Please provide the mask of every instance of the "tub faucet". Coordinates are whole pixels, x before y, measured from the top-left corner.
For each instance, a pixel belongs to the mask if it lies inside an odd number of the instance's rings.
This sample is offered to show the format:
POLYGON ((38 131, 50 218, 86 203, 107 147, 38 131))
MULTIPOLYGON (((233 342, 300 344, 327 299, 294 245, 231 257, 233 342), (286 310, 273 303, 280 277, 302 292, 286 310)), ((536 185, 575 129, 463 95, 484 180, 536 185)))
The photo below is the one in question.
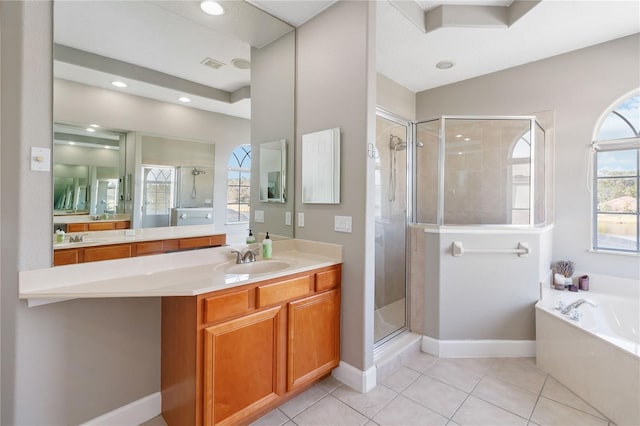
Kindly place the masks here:
POLYGON ((566 315, 567 314, 573 309, 575 309, 585 303, 593 307, 599 306, 595 303, 586 299, 580 299, 568 305, 561 310, 561 313, 566 315))

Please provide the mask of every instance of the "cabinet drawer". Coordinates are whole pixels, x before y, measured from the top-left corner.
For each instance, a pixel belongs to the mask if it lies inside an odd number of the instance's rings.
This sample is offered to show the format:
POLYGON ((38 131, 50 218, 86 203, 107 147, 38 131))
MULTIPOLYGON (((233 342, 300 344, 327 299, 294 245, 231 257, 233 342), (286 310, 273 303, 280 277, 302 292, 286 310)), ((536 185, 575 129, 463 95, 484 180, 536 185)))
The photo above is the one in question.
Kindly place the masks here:
POLYGON ((130 227, 130 221, 117 221, 119 222, 115 222, 115 229, 129 229, 130 227))
POLYGON ((315 279, 315 291, 318 292, 328 290, 334 288, 341 283, 341 268, 335 268, 333 269, 317 273, 315 279))
POLYGON ((219 235, 212 235, 210 238, 210 242, 211 246, 221 246, 225 244, 226 244, 226 234, 221 234, 219 235))
POLYGON ((203 320, 205 324, 214 322, 242 314, 249 311, 249 293, 247 289, 243 291, 240 291, 218 296, 208 297, 203 300, 204 307, 203 312, 204 316, 203 320))
POLYGON ((79 263, 79 249, 70 249, 68 250, 58 250, 54 251, 54 266, 56 266, 79 263))
POLYGON ((94 223, 89 223, 88 226, 88 231, 93 231, 114 230, 115 228, 114 222, 98 222, 94 223))
POLYGON ((98 261, 131 257, 131 244, 121 244, 117 245, 84 248, 84 262, 98 261))
POLYGON ((88 224, 82 223, 76 223, 74 224, 68 224, 67 227, 67 232, 83 232, 88 230, 87 225, 88 224))
POLYGON ((159 241, 154 241, 137 243, 135 244, 136 248, 136 255, 139 256, 149 254, 164 253, 163 245, 163 241, 161 240, 159 241))
POLYGON ((259 308, 279 303, 291 299, 303 296, 309 293, 310 280, 310 276, 306 276, 289 280, 257 287, 256 292, 256 307, 259 308))
POLYGON ((210 237, 196 237, 194 238, 184 238, 179 240, 179 248, 182 249, 192 248, 209 247, 210 245, 210 237))
POLYGON ((179 246, 179 240, 177 239, 173 239, 171 240, 164 240, 163 243, 163 249, 165 253, 167 252, 178 251, 180 247, 179 246))

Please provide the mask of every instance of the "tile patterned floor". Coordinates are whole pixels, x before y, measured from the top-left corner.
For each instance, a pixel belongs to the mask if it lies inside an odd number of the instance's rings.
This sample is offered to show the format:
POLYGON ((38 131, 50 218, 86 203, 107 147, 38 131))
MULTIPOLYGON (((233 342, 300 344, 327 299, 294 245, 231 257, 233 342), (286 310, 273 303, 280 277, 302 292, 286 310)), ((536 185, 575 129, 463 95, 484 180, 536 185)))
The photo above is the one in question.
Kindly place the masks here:
MULTIPOLYGON (((470 359, 441 359, 417 351, 402 356, 401 366, 386 377, 368 394, 360 394, 330 377, 256 421, 252 426, 292 426, 296 425, 343 426, 359 426, 464 425, 580 426, 585 425, 613 425, 602 415, 550 376, 535 367, 535 361, 530 358, 470 359)), ((164 421, 159 417, 144 424, 144 426, 164 426, 164 421)))

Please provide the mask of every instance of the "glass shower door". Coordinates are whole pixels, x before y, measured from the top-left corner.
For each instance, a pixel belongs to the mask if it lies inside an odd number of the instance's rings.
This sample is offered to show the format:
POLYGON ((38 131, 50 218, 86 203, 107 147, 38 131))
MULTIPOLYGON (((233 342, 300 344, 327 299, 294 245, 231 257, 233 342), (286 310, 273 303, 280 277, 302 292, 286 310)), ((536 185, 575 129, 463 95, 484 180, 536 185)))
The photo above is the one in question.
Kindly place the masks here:
POLYGON ((379 345, 407 327, 406 279, 406 243, 407 221, 407 153, 409 130, 409 123, 379 110, 376 119, 376 146, 377 152, 375 174, 375 302, 374 325, 374 342, 379 345))

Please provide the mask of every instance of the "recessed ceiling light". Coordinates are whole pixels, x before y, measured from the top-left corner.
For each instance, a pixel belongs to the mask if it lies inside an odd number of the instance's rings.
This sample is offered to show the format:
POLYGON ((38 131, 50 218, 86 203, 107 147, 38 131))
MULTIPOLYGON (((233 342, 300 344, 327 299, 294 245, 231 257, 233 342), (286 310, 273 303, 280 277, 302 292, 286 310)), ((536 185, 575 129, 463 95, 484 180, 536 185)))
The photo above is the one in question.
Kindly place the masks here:
POLYGON ((250 61, 246 59, 238 58, 232 60, 232 63, 236 68, 244 70, 250 68, 250 61))
POLYGON ((183 96, 182 96, 178 98, 179 101, 184 103, 188 103, 191 102, 191 99, 187 97, 183 96))
POLYGON ((218 2, 214 1, 206 0, 208 1, 202 1, 200 4, 201 10, 205 13, 210 15, 217 16, 221 15, 225 13, 223 8, 218 2))
POLYGON ((95 128, 99 128, 100 126, 96 124, 91 124, 88 126, 95 128))
POLYGON ((107 145, 105 145, 104 148, 106 149, 110 149, 111 147, 107 145))
POLYGON ((464 138, 464 141, 470 141, 470 138, 464 138))
POLYGON ((127 84, 121 81, 112 81, 111 84, 116 87, 122 88, 126 88, 127 86, 127 84))
POLYGON ((68 142, 69 145, 75 145, 75 142, 69 141, 71 142, 68 142))
POLYGON ((450 61, 440 61, 434 66, 439 69, 449 69, 453 67, 454 65, 454 63, 450 61))
POLYGON ((90 127, 85 129, 87 132, 91 132, 92 133, 97 131, 94 128, 90 127))
POLYGON ((463 137, 462 136, 462 134, 458 134, 454 137, 459 138, 463 137))

